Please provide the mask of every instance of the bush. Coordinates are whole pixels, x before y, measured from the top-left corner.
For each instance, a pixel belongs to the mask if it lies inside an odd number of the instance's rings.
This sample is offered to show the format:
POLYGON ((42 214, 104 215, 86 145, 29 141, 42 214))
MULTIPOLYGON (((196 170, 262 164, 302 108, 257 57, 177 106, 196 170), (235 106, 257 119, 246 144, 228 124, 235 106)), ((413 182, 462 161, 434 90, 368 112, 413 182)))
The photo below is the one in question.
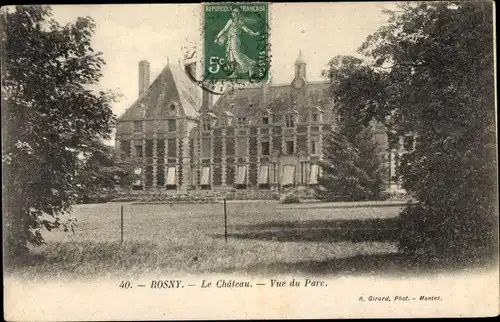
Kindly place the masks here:
POLYGON ((77 203, 82 204, 89 204, 102 203, 106 203, 115 199, 116 195, 112 193, 108 194, 104 194, 98 195, 95 194, 93 195, 85 195, 80 198, 77 203))
POLYGON ((426 207, 421 203, 413 203, 409 202, 400 215, 400 227, 399 250, 416 258, 424 258, 435 261, 466 262, 470 263, 487 258, 498 251, 498 231, 494 227, 493 218, 486 218, 477 214, 466 216, 460 211, 454 214, 446 214, 442 211, 437 211, 431 207, 426 207), (471 231, 472 227, 476 230, 471 231))
POLYGON ((294 193, 290 193, 290 194, 285 195, 281 201, 281 203, 285 204, 300 203, 300 199, 298 195, 294 193))

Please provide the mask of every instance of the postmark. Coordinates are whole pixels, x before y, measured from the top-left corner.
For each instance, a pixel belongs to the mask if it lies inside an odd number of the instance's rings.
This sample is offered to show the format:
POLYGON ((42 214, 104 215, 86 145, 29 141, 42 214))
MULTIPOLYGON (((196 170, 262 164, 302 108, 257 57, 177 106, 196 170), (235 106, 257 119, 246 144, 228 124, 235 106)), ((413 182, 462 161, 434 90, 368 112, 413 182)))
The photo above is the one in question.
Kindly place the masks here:
POLYGON ((254 84, 261 84, 269 81, 269 48, 269 3, 257 2, 255 3, 204 3, 203 8, 203 68, 204 82, 212 84, 225 83, 231 83, 235 85, 254 84))

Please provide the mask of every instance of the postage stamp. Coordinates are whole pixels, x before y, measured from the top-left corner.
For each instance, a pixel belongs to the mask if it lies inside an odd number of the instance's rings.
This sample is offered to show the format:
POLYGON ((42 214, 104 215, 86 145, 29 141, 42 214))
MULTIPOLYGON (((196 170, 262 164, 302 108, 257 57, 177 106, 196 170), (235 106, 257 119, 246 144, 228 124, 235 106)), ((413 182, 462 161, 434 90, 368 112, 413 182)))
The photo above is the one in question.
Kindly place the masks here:
POLYGON ((269 26, 268 22, 269 16, 268 3, 259 2, 255 3, 205 3, 203 7, 203 67, 205 81, 212 83, 222 82, 255 83, 253 84, 265 83, 269 78, 269 26))

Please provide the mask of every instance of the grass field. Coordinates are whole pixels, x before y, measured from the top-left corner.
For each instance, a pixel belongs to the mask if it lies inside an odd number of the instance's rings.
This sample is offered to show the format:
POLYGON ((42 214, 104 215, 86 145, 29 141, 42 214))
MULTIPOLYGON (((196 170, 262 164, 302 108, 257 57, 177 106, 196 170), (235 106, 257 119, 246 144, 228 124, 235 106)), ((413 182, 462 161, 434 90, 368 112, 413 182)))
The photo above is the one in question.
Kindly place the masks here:
POLYGON ((360 208, 296 208, 282 205, 274 201, 262 202, 232 202, 227 204, 228 216, 228 242, 224 238, 224 225, 223 204, 211 204, 191 205, 184 204, 164 205, 140 205, 124 204, 124 244, 120 243, 120 204, 79 205, 74 208, 73 215, 77 220, 75 235, 57 231, 43 233, 48 244, 35 250, 35 255, 25 267, 27 271, 45 272, 56 271, 61 274, 93 275, 114 272, 137 274, 148 272, 193 274, 204 273, 252 274, 301 273, 327 274, 344 273, 368 273, 396 265, 387 259, 397 255, 396 250, 398 207, 360 208))

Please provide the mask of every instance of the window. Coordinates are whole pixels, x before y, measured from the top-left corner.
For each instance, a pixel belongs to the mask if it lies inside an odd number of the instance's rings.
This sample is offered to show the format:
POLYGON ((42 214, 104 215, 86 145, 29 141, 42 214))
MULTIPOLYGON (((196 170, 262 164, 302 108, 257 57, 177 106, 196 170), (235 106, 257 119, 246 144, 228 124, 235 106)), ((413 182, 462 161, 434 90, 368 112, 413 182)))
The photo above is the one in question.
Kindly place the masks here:
POLYGON ((317 164, 311 164, 310 173, 309 184, 318 184, 319 168, 317 164))
POLYGON ((313 154, 317 154, 318 152, 317 153, 318 142, 314 141, 311 142, 311 146, 310 153, 313 154))
POLYGON ((336 114, 335 115, 335 120, 338 124, 339 123, 342 121, 342 118, 340 114, 338 113, 336 114))
POLYGON ((269 118, 266 114, 266 116, 263 116, 262 119, 262 124, 266 125, 269 124, 269 118))
POLYGON ((246 125, 247 123, 247 118, 245 117, 238 117, 238 125, 241 126, 246 125))
POLYGON ((200 181, 200 185, 205 189, 209 189, 210 187, 210 167, 206 166, 204 166, 201 174, 202 176, 200 181))
POLYGON ((143 121, 134 121, 134 131, 137 132, 141 132, 143 131, 142 122, 143 121))
POLYGON ((176 130, 176 119, 169 119, 167 124, 168 128, 168 131, 171 132, 175 132, 176 130))
POLYGON ((211 139, 209 138, 203 138, 201 142, 201 157, 204 158, 210 158, 211 156, 211 139))
POLYGON ((211 124, 210 119, 206 118, 205 117, 202 121, 203 130, 206 131, 210 131, 211 129, 211 124))
POLYGON ((270 147, 269 142, 261 142, 261 154, 264 155, 269 155, 269 153, 270 147))
POLYGON ((146 139, 145 142, 145 154, 147 158, 149 158, 153 157, 153 140, 149 139, 146 139))
POLYGON ((247 154, 248 141, 248 137, 243 136, 239 136, 238 138, 237 136, 237 156, 242 157, 246 156, 247 154))
POLYGON ((177 156, 176 149, 176 139, 168 139, 167 142, 167 157, 175 158, 177 156))
POLYGON ((142 145, 135 145, 136 157, 143 157, 143 149, 142 145))
POLYGON ((408 151, 413 150, 414 140, 413 136, 409 135, 411 136, 405 136, 404 139, 404 149, 408 151))
POLYGON ((293 127, 295 126, 294 122, 295 124, 294 116, 292 115, 286 115, 285 118, 285 126, 289 128, 293 127))
POLYGON ((318 122, 318 115, 319 114, 316 113, 312 114, 312 122, 318 122))
POLYGON ((223 116, 221 117, 219 122, 220 126, 227 126, 227 117, 225 116, 223 116))
POLYGON ((290 155, 293 154, 294 154, 294 142, 292 141, 286 141, 286 153, 290 155))

